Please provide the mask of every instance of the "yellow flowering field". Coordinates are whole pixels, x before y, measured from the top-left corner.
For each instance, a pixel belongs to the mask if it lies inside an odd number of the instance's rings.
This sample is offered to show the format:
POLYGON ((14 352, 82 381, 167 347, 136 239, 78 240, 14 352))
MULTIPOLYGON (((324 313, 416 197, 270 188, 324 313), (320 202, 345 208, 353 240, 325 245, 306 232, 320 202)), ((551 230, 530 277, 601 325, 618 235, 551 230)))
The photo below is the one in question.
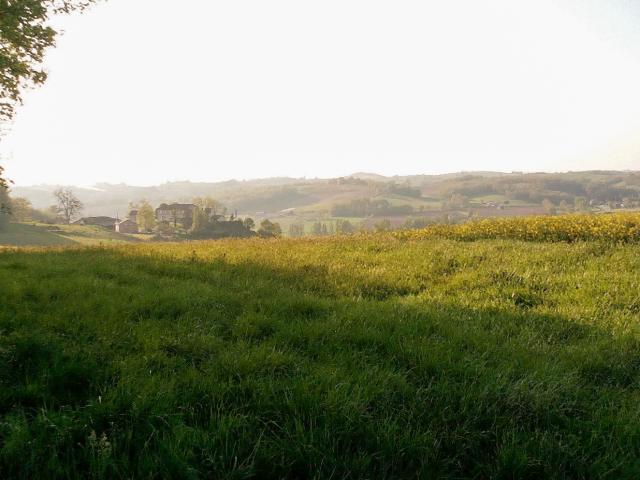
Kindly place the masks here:
POLYGON ((543 216, 496 218, 486 219, 455 225, 436 225, 418 230, 398 232, 394 235, 401 239, 412 239, 445 238, 459 240, 469 240, 488 239, 492 238, 555 242, 596 241, 618 242, 627 243, 640 241, 640 213, 594 214, 574 214, 555 216, 543 216))

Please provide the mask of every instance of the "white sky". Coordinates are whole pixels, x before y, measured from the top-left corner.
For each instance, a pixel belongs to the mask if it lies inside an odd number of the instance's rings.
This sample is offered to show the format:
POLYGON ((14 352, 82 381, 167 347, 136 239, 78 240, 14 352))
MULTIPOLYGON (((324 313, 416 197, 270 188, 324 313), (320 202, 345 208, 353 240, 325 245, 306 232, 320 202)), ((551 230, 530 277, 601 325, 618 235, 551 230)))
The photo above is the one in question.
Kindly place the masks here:
POLYGON ((109 0, 82 16, 75 15, 59 21, 67 32, 47 58, 50 80, 43 88, 29 92, 9 135, 0 144, 9 175, 17 184, 54 183, 87 185, 102 181, 147 185, 172 180, 210 181, 277 176, 329 177, 365 171, 387 174, 438 173, 465 170, 523 170, 640 169, 640 7, 637 0, 225 0, 109 0))

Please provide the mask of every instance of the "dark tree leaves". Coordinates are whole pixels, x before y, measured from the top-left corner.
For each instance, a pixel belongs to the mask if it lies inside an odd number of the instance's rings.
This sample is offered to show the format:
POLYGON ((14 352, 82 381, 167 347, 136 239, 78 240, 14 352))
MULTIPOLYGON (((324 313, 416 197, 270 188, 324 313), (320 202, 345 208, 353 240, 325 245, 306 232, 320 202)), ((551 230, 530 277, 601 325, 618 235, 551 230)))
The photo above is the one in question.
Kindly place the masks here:
POLYGON ((10 206, 9 191, 9 182, 3 178, 3 168, 4 167, 0 166, 0 230, 4 227, 8 220, 8 216, 11 212, 10 206))
MULTIPOLYGON (((54 46, 58 32, 49 23, 52 15, 66 13, 84 9, 98 0, 0 0, 0 126, 13 118, 17 106, 22 103, 22 92, 26 89, 42 84, 48 78, 42 64, 47 47, 54 46)), ((0 193, 9 191, 7 182, 3 177, 3 169, 0 167, 0 193)), ((6 208, 6 202, 0 201, 0 208, 6 208)))
POLYGON ((54 45, 58 32, 48 24, 51 16, 57 13, 68 13, 75 10, 82 10, 96 0, 0 0, 0 121, 10 120, 14 115, 16 106, 22 102, 22 92, 27 88, 42 84, 48 76, 41 65, 47 48, 54 45))

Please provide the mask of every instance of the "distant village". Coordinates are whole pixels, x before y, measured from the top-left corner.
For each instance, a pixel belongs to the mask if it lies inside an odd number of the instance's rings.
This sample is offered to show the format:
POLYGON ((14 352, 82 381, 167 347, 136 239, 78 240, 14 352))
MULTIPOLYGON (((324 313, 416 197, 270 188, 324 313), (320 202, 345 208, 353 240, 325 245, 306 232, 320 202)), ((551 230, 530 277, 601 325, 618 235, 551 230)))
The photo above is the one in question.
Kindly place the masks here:
POLYGON ((133 207, 123 219, 115 217, 102 216, 84 217, 72 222, 76 225, 89 226, 97 226, 123 234, 147 234, 154 233, 158 236, 169 237, 188 232, 191 237, 197 238, 249 237, 255 235, 266 236, 276 236, 279 232, 279 226, 268 221, 262 223, 257 233, 252 230, 255 226, 253 220, 249 218, 241 219, 235 213, 227 215, 225 210, 221 214, 214 208, 201 206, 191 203, 162 203, 157 209, 151 210, 147 203, 144 211, 133 207))

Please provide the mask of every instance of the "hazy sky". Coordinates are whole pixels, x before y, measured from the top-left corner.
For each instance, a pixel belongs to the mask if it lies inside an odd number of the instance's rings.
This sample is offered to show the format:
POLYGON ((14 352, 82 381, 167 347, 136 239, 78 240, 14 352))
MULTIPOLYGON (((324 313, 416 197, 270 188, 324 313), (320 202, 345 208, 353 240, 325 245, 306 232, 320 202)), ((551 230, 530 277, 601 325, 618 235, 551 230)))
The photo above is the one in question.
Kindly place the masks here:
POLYGON ((99 181, 155 184, 170 180, 216 180, 278 176, 328 177, 364 171, 386 174, 434 173, 465 170, 519 170, 640 169, 640 3, 636 0, 325 0, 321 1, 281 0, 111 0, 86 14, 59 20, 67 32, 47 58, 50 80, 43 88, 29 92, 9 135, 0 144, 9 175, 19 184, 54 183, 89 185, 99 181))

